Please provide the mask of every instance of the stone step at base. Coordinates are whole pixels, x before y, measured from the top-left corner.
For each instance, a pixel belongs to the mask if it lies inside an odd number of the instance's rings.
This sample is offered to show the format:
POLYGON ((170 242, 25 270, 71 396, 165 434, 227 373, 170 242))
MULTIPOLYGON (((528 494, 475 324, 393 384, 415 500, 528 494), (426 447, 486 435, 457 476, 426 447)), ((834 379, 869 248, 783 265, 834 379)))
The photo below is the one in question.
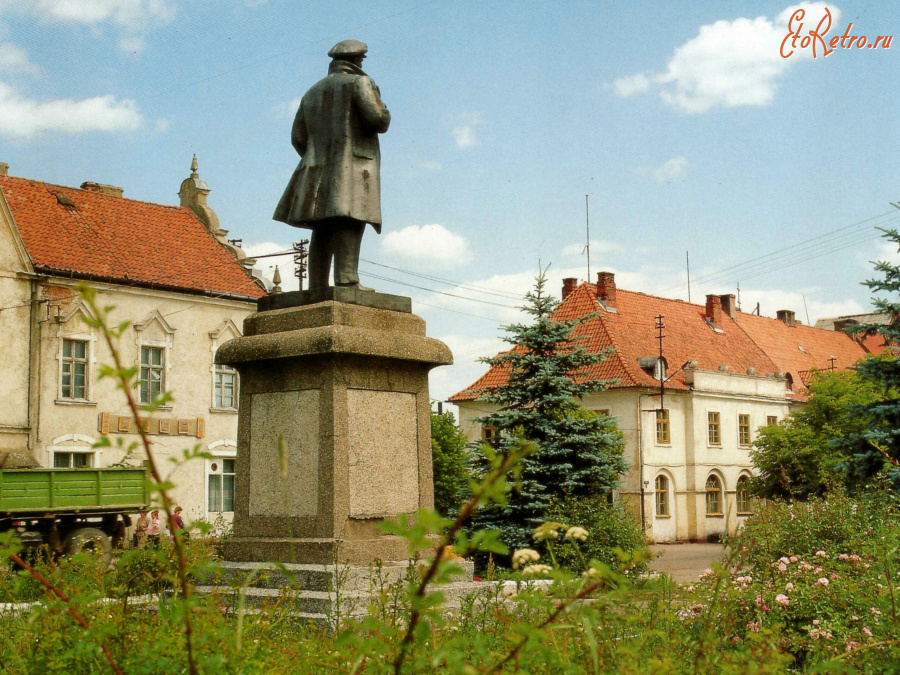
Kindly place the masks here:
MULTIPOLYGON (((199 579, 199 583, 206 585, 236 587, 247 585, 260 588, 282 588, 294 586, 303 590, 318 591, 332 591, 337 586, 347 592, 370 592, 375 579, 380 586, 389 586, 405 579, 413 572, 410 568, 413 563, 404 561, 368 566, 324 565, 287 563, 283 564, 250 562, 225 562, 220 564, 218 570, 199 579)), ((471 579, 474 572, 474 562, 457 560, 453 564, 465 570, 458 579, 471 579)), ((426 563, 414 563, 421 566, 426 563)))
MULTIPOLYGON (((231 608, 237 608, 240 592, 244 593, 244 606, 258 608, 277 605, 290 612, 311 613, 319 613, 325 615, 333 615, 337 613, 348 616, 365 614, 374 596, 368 589, 364 591, 343 591, 339 594, 328 591, 298 590, 291 588, 269 588, 249 587, 242 589, 226 586, 196 586, 197 593, 220 596, 222 604, 231 608)), ((489 597, 495 593, 494 587, 491 583, 466 581, 431 586, 433 591, 440 591, 444 596, 444 607, 458 611, 464 598, 473 594, 489 597)))

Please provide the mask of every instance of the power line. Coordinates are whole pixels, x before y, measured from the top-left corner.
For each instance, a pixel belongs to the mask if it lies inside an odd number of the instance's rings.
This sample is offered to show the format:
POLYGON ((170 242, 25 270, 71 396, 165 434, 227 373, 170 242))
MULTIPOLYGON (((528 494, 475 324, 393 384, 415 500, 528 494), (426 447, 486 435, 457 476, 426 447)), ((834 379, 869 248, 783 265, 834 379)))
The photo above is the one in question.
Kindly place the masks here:
POLYGON ((516 300, 525 300, 523 295, 485 287, 426 274, 412 271, 360 258, 360 260, 368 264, 400 272, 412 276, 429 280, 464 289, 516 300))
POLYGON ((519 309, 518 307, 507 305, 486 300, 483 300, 437 290, 411 284, 368 272, 360 272, 365 276, 421 290, 446 296, 479 303, 510 309, 519 309))
MULTIPOLYGON (((895 211, 888 211, 836 229, 776 250, 757 258, 691 279, 693 284, 707 284, 729 278, 739 277, 746 278, 745 273, 764 265, 796 255, 805 253, 820 246, 828 246, 839 240, 849 237, 855 237, 861 233, 849 231, 876 220, 884 218, 881 222, 877 223, 872 227, 880 226, 900 220, 895 211), (818 241, 830 238, 834 241, 818 241)), ((664 290, 663 294, 684 288, 684 284, 680 283, 664 290)), ((852 243, 859 243, 873 236, 869 229, 862 238, 857 239, 852 243)), ((796 262, 805 262, 804 258, 796 262)))

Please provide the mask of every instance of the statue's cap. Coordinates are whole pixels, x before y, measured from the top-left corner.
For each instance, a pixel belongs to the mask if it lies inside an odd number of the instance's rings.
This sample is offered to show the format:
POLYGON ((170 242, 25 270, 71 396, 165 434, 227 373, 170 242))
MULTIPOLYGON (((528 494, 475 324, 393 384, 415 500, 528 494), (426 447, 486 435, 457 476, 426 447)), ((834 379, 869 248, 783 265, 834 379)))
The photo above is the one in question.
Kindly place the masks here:
POLYGON ((368 48, 365 43, 353 39, 342 41, 338 43, 328 52, 328 56, 339 59, 349 57, 365 56, 368 48))

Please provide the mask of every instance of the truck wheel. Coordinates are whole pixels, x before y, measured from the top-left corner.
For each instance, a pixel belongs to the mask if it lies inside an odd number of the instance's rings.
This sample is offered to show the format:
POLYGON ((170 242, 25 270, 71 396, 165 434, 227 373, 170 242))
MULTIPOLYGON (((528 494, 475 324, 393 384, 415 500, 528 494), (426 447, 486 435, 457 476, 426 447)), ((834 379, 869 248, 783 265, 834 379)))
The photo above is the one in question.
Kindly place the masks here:
POLYGON ((78 529, 69 534, 65 543, 65 550, 68 555, 74 555, 83 552, 95 553, 104 561, 108 561, 111 557, 111 546, 109 538, 102 530, 95 528, 87 527, 78 529))

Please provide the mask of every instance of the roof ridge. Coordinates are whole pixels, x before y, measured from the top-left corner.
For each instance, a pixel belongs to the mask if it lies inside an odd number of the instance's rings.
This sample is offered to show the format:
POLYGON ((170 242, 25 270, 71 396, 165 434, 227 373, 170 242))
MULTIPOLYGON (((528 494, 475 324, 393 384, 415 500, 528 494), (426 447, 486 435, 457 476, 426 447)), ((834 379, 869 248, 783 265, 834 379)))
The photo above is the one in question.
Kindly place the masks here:
POLYGON ((102 192, 76 187, 51 183, 44 181, 16 176, 8 176, 0 176, 0 179, 9 179, 27 182, 33 185, 59 189, 70 190, 103 198, 140 203, 155 207, 176 210, 184 209, 191 210, 184 206, 178 205, 162 204, 146 200, 138 199, 131 197, 113 195, 102 192))

